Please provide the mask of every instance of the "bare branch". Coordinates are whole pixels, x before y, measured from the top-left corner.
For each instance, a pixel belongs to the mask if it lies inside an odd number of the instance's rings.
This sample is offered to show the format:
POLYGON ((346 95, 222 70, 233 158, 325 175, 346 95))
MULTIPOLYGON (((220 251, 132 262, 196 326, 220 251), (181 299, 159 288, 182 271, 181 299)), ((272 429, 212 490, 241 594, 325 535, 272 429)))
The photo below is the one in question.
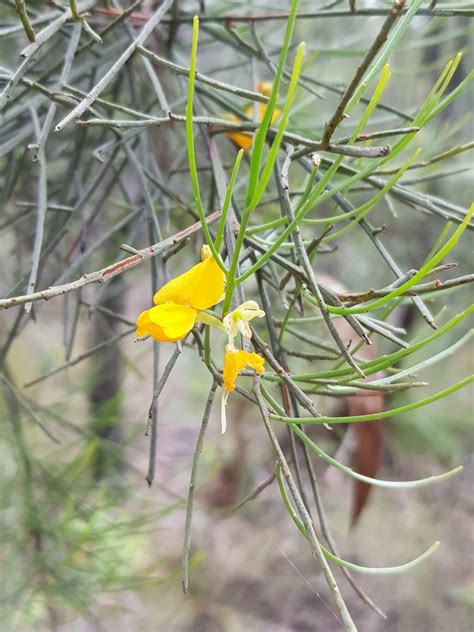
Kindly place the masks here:
MULTIPOLYGON (((78 280, 65 284, 51 287, 45 290, 39 292, 8 298, 0 299, 0 308, 7 309, 19 305, 35 301, 46 300, 63 295, 69 292, 75 291, 84 286, 93 283, 103 283, 108 281, 114 277, 142 264, 151 258, 161 254, 167 250, 176 246, 178 242, 201 229, 201 224, 198 222, 168 238, 149 247, 139 250, 136 255, 132 256, 94 272, 83 274, 78 280)), ((208 216, 207 220, 209 223, 214 221, 220 217, 220 211, 217 211, 208 216)))
POLYGON ((342 96, 337 108, 330 120, 326 123, 321 141, 324 148, 328 146, 334 132, 344 117, 344 112, 346 107, 374 58, 387 39, 391 29, 404 7, 405 0, 395 0, 395 1, 384 23, 361 64, 358 68, 345 92, 342 96))

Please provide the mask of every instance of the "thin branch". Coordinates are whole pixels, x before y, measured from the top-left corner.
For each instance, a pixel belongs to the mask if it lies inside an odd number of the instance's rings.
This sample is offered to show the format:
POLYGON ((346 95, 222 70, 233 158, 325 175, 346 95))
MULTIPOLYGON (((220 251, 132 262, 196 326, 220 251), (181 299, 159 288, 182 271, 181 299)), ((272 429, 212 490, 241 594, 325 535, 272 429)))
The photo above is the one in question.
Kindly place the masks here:
POLYGON ((77 364, 85 359, 107 347, 115 344, 121 339, 135 331, 135 326, 128 329, 121 333, 111 337, 95 346, 71 360, 58 366, 51 371, 25 384, 24 387, 27 388, 37 384, 52 376, 53 376, 64 370, 77 364))
MULTIPOLYGON (((433 292, 442 291, 474 282, 474 274, 469 274, 444 281, 437 279, 432 281, 414 286, 400 296, 413 296, 419 294, 424 294, 433 292)), ((349 303, 351 306, 365 302, 375 298, 383 297, 389 294, 394 289, 386 288, 376 290, 372 289, 359 294, 354 293, 340 294, 339 296, 344 303, 349 303)))
POLYGON ((317 559, 323 571, 328 587, 339 610, 345 629, 351 632, 357 632, 357 629, 352 619, 340 592, 331 570, 323 553, 319 542, 311 519, 301 498, 287 462, 271 423, 267 407, 262 397, 260 389, 260 379, 257 374, 254 378, 254 386, 253 391, 256 398, 263 422, 289 490, 304 525, 312 553, 317 559))
POLYGON ((181 344, 177 344, 162 373, 155 387, 151 403, 149 408, 147 424, 145 436, 151 435, 149 463, 146 479, 149 486, 151 487, 154 478, 155 470, 156 442, 156 422, 155 405, 163 389, 167 382, 173 368, 182 351, 181 344))
MULTIPOLYGON (((0 111, 2 111, 11 98, 13 90, 16 86, 22 79, 27 70, 32 66, 35 61, 35 58, 31 57, 24 60, 10 77, 6 85, 3 90, 0 94, 0 111)), ((2 149, 3 152, 7 153, 4 146, 2 149)), ((29 132, 27 135, 29 136, 29 132)))
POLYGON ((184 594, 188 594, 189 580, 189 558, 191 539, 191 531, 193 510, 198 471, 199 461, 209 420, 218 383, 214 380, 211 387, 204 411, 200 429, 198 435, 193 456, 187 503, 182 556, 182 586, 184 594))
POLYGON ((365 74, 371 63, 387 39, 389 33, 404 7, 405 0, 395 0, 393 5, 377 36, 373 42, 370 48, 340 100, 338 107, 330 119, 325 125, 321 141, 323 147, 327 147, 335 130, 344 118, 344 112, 351 98, 365 74))
MULTIPOLYGON (((409 127, 397 128, 376 131, 374 132, 361 133, 357 135, 353 142, 365 142, 371 140, 401 135, 413 134, 418 132, 421 128, 414 126, 409 127)), ((344 144, 350 142, 352 136, 348 136, 335 140, 333 144, 344 144)))
MULTIPOLYGON (((196 72, 195 76, 195 80, 215 88, 252 101, 267 103, 270 98, 260 93, 244 89, 218 80, 196 72)), ((190 72, 189 68, 184 67, 163 58, 142 46, 138 46, 137 51, 158 66, 166 68, 170 70, 175 74, 188 77, 190 72)))
MULTIPOLYGON (((48 194, 47 193, 47 165, 44 150, 40 150, 37 154, 39 165, 37 192, 38 199, 37 204, 37 215, 35 235, 31 263, 31 267, 29 279, 27 287, 27 294, 31 294, 35 290, 43 241, 44 229, 46 214, 48 194)), ((36 111, 31 111, 39 145, 41 133, 39 126, 39 122, 36 111)), ((25 309, 26 313, 30 313, 33 305, 32 303, 25 303, 25 309)))
MULTIPOLYGON (((37 130, 37 143, 33 160, 39 161, 38 186, 37 219, 31 264, 31 270, 27 288, 27 294, 33 293, 36 287, 37 280, 44 234, 44 227, 48 202, 48 186, 47 177, 48 171, 45 150, 45 146, 52 127, 57 107, 53 102, 50 106, 41 131, 39 129, 39 122, 35 111, 32 110, 34 125, 37 130)), ((79 43, 81 31, 81 24, 75 26, 66 52, 63 70, 60 77, 58 87, 60 88, 68 79, 77 47, 79 43)), ((25 303, 25 309, 26 313, 31 313, 33 303, 25 303)))
POLYGON ((87 111, 95 100, 105 89, 120 71, 134 53, 139 45, 144 44, 147 39, 156 28, 165 14, 172 5, 175 0, 164 0, 163 2, 146 24, 140 33, 122 54, 102 78, 79 104, 65 117, 56 126, 55 131, 57 132, 74 119, 78 119, 83 113, 87 111))
MULTIPOLYGON (((296 227, 292 234, 300 262, 304 269, 308 279, 311 291, 316 300, 327 327, 339 350, 350 366, 354 368, 362 378, 364 374, 352 357, 333 322, 328 310, 306 250, 303 245, 299 227, 296 227)), ((288 175, 289 169, 291 162, 291 150, 287 154, 281 173, 281 178, 277 172, 277 183, 280 193, 280 198, 290 222, 294 221, 294 215, 288 193, 289 188, 288 175)))
POLYGON ((310 410, 313 416, 317 417, 321 415, 317 410, 314 403, 300 388, 291 378, 287 371, 285 369, 272 354, 268 346, 256 332, 254 328, 252 328, 252 338, 255 348, 258 350, 282 381, 288 388, 299 402, 306 410, 310 410))
MULTIPOLYGON (((55 33, 56 33, 65 25, 67 21, 73 18, 71 8, 68 8, 47 26, 37 34, 35 40, 21 51, 20 55, 26 59, 31 58, 34 56, 44 43, 49 41, 55 33)), ((85 13, 94 6, 96 0, 84 0, 77 8, 80 13, 85 13)))
MULTIPOLYGON (((474 149, 474 142, 473 141, 457 146, 421 162, 411 164, 408 169, 410 170, 423 168, 465 152, 474 149)), ((391 175, 397 172, 398 168, 394 168, 392 169, 386 169, 375 171, 373 175, 391 175)))
MULTIPOLYGON (((163 253, 167 250, 176 246, 178 242, 201 229, 201 224, 198 222, 168 238, 151 246, 139 250, 137 254, 132 256, 94 272, 84 274, 78 279, 70 283, 51 287, 42 291, 24 295, 8 298, 0 299, 0 308, 7 309, 18 305, 41 300, 47 300, 67 293, 78 289, 92 283, 103 283, 108 281, 114 277, 142 264, 151 258, 163 253)), ((216 211, 207 217, 207 221, 211 223, 220 217, 220 211, 216 211)))
POLYGON ((248 495, 240 502, 232 508, 232 513, 233 513, 239 510, 249 502, 255 499, 267 488, 275 481, 276 477, 276 473, 274 471, 267 479, 260 484, 248 495))
POLYGON ((89 312, 89 318, 94 311, 97 311, 109 317, 130 327, 135 326, 135 323, 126 318, 119 314, 105 307, 100 304, 93 304, 82 299, 81 298, 80 304, 88 308, 89 312))
MULTIPOLYGON (((374 159, 387 156, 390 152, 390 146, 360 147, 352 145, 343 145, 329 144, 324 147, 322 142, 316 141, 297 134, 286 131, 282 137, 283 141, 294 146, 302 145, 310 151, 321 151, 358 158, 370 158, 374 159)), ((77 120, 78 125, 85 127, 102 127, 114 129, 136 129, 152 127, 160 127, 175 124, 182 124, 186 122, 186 117, 169 112, 169 116, 142 119, 138 120, 124 119, 111 119, 93 118, 86 120, 77 120)), ((235 122, 215 117, 201 116, 193 116, 193 124, 201 125, 209 128, 212 133, 225 133, 231 131, 254 132, 259 129, 259 123, 248 121, 235 122)), ((278 132, 277 128, 269 127, 267 131, 267 137, 271 139, 275 137, 278 132)))
MULTIPOLYGON (((219 15, 201 15, 199 19, 202 24, 209 23, 221 23, 225 24, 257 22, 286 21, 289 17, 289 12, 269 12, 267 13, 254 13, 246 14, 226 13, 219 15)), ((350 18, 359 17, 369 17, 386 16, 387 12, 385 8, 360 8, 354 13, 350 10, 328 10, 301 12, 296 14, 297 20, 339 18, 346 17, 350 18)), ((436 9, 424 8, 419 8, 415 15, 423 16, 455 17, 457 16, 474 17, 474 9, 461 7, 459 8, 440 8, 436 9)), ((191 23, 193 18, 192 14, 178 16, 177 21, 181 23, 191 23)), ((110 9, 97 8, 93 11, 107 15, 118 15, 117 12, 112 13, 110 9)), ((133 18, 138 21, 146 21, 147 17, 145 15, 136 13, 133 18)), ((167 24, 171 22, 171 18, 164 18, 163 23, 167 24)), ((406 14, 409 9, 403 9, 400 14, 406 14)))
POLYGON ((60 445, 61 443, 50 431, 46 426, 46 425, 39 415, 33 410, 29 404, 25 399, 19 392, 15 386, 8 378, 4 373, 0 373, 0 377, 16 399, 20 407, 22 407, 28 414, 32 418, 51 440, 60 445))

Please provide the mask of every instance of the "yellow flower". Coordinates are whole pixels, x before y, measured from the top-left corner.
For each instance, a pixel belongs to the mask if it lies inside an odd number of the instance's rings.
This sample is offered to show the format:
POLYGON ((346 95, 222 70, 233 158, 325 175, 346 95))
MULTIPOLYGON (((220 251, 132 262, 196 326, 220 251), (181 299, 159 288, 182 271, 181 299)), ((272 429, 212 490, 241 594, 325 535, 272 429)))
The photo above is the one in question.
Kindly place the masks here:
POLYGON ((269 81, 259 81, 257 85, 257 89, 261 94, 265 96, 270 97, 272 90, 273 86, 273 82, 269 81))
POLYGON ((231 348, 227 345, 224 359, 223 378, 223 384, 224 388, 221 403, 221 427, 222 435, 226 430, 226 409, 228 394, 234 391, 237 378, 243 369, 248 366, 261 375, 264 371, 264 358, 258 354, 253 352, 247 352, 243 350, 231 348))
MULTIPOLYGON (((235 131, 226 132, 226 136, 236 144, 237 146, 246 150, 252 146, 253 140, 252 135, 244 132, 235 131)), ((239 119, 236 115, 231 114, 224 117, 228 120, 237 124, 241 123, 241 119, 239 119)))
POLYGON ((203 246, 201 254, 202 261, 183 274, 177 277, 166 284, 156 293, 153 299, 155 306, 141 313, 137 319, 137 337, 149 335, 155 340, 166 342, 176 342, 185 336, 193 327, 201 311, 211 307, 222 300, 225 290, 225 276, 207 246, 203 246))
MULTIPOLYGON (((248 149, 252 146, 253 140, 253 135, 248 133, 235 131, 237 132, 227 132, 226 136, 232 140, 236 145, 244 149, 248 149)), ((272 82, 258 82, 257 91, 266 96, 270 96, 272 88, 272 82)), ((265 103, 258 103, 257 122, 261 122, 265 113, 267 106, 265 103)), ((249 104, 244 111, 245 116, 249 119, 253 119, 253 104, 249 104)), ((272 124, 276 122, 281 114, 281 110, 279 108, 275 108, 272 118, 272 124)), ((234 115, 230 115, 226 117, 229 121, 237 123, 242 121, 234 115)))
POLYGON ((235 390, 235 381, 246 365, 261 374, 264 370, 264 359, 260 355, 235 348, 234 339, 240 333, 247 338, 251 338, 252 332, 248 324, 251 319, 265 316, 255 301, 247 301, 225 316, 222 322, 214 316, 203 312, 223 299, 225 288, 225 276, 207 246, 203 246, 201 253, 201 262, 163 286, 154 296, 155 306, 141 313, 137 319, 137 337, 150 335, 154 340, 166 342, 175 342, 186 336, 198 320, 226 332, 228 336, 223 369, 223 392, 221 412, 222 432, 226 429, 225 407, 229 393, 235 390))
POLYGON ((223 320, 223 326, 228 336, 228 342, 225 353, 223 373, 223 394, 221 402, 221 422, 222 434, 226 429, 226 406, 229 393, 235 390, 235 383, 242 370, 247 366, 253 369, 260 374, 264 372, 264 358, 256 353, 251 353, 240 349, 236 349, 234 345, 235 337, 240 333, 249 340, 253 334, 248 323, 254 318, 260 318, 264 316, 265 312, 261 310, 255 301, 250 300, 243 303, 237 308, 225 316, 223 320))
POLYGON ((227 346, 224 361, 223 378, 224 388, 227 393, 234 391, 237 377, 246 366, 253 369, 259 374, 263 373, 265 359, 258 354, 253 352, 248 352, 238 349, 231 349, 227 346))

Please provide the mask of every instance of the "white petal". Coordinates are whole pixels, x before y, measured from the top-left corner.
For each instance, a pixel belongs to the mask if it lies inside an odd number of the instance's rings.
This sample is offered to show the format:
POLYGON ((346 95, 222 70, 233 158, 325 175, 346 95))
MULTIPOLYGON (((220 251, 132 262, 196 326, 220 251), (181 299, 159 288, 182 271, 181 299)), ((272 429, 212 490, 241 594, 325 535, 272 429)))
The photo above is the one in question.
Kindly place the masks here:
POLYGON ((238 327, 240 331, 241 334, 245 337, 250 339, 252 336, 252 332, 249 325, 247 321, 241 320, 239 321, 238 322, 238 327))
POLYGON ((228 394, 228 393, 224 388, 222 392, 221 403, 221 432, 223 435, 226 431, 227 422, 226 415, 226 409, 228 394))
POLYGON ((248 300, 241 304, 238 308, 240 310, 260 310, 259 306, 257 302, 253 300, 248 300))

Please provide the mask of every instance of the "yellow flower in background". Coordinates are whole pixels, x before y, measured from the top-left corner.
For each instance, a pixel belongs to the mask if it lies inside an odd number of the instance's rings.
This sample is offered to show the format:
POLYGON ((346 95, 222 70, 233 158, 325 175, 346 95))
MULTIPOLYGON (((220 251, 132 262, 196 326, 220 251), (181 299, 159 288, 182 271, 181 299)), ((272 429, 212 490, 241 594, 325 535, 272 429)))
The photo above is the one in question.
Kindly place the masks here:
MULTIPOLYGON (((226 132, 226 136, 236 144, 237 146, 246 150, 250 148, 253 142, 253 135, 243 132, 235 131, 226 132)), ((231 122, 238 124, 242 122, 236 115, 231 114, 224 117, 231 122)))
POLYGON ((272 90, 273 86, 273 82, 269 81, 259 81, 257 85, 257 91, 261 93, 261 94, 265 96, 270 97, 272 90))
POLYGON ((137 321, 137 337, 149 335, 155 340, 165 342, 176 342, 185 336, 193 327, 201 311, 211 307, 222 300, 225 290, 225 276, 206 245, 201 250, 201 257, 202 261, 183 274, 177 277, 166 284, 156 293, 153 299, 156 306, 139 314, 137 321))
MULTIPOLYGON (((237 132, 227 132, 226 136, 232 140, 239 148, 247 149, 251 148, 253 141, 253 134, 235 131, 237 132)), ((257 86, 257 91, 268 97, 271 93, 272 87, 272 82, 266 82, 260 81, 257 86)), ((265 113, 267 106, 265 103, 258 103, 257 108, 257 123, 261 122, 265 113)), ((253 104, 249 104, 244 111, 245 116, 249 119, 253 119, 253 104)), ((279 108, 275 108, 272 118, 272 124, 276 122, 281 114, 281 110, 279 108)), ((241 123, 241 119, 234 115, 230 115, 226 117, 230 122, 241 123)))

